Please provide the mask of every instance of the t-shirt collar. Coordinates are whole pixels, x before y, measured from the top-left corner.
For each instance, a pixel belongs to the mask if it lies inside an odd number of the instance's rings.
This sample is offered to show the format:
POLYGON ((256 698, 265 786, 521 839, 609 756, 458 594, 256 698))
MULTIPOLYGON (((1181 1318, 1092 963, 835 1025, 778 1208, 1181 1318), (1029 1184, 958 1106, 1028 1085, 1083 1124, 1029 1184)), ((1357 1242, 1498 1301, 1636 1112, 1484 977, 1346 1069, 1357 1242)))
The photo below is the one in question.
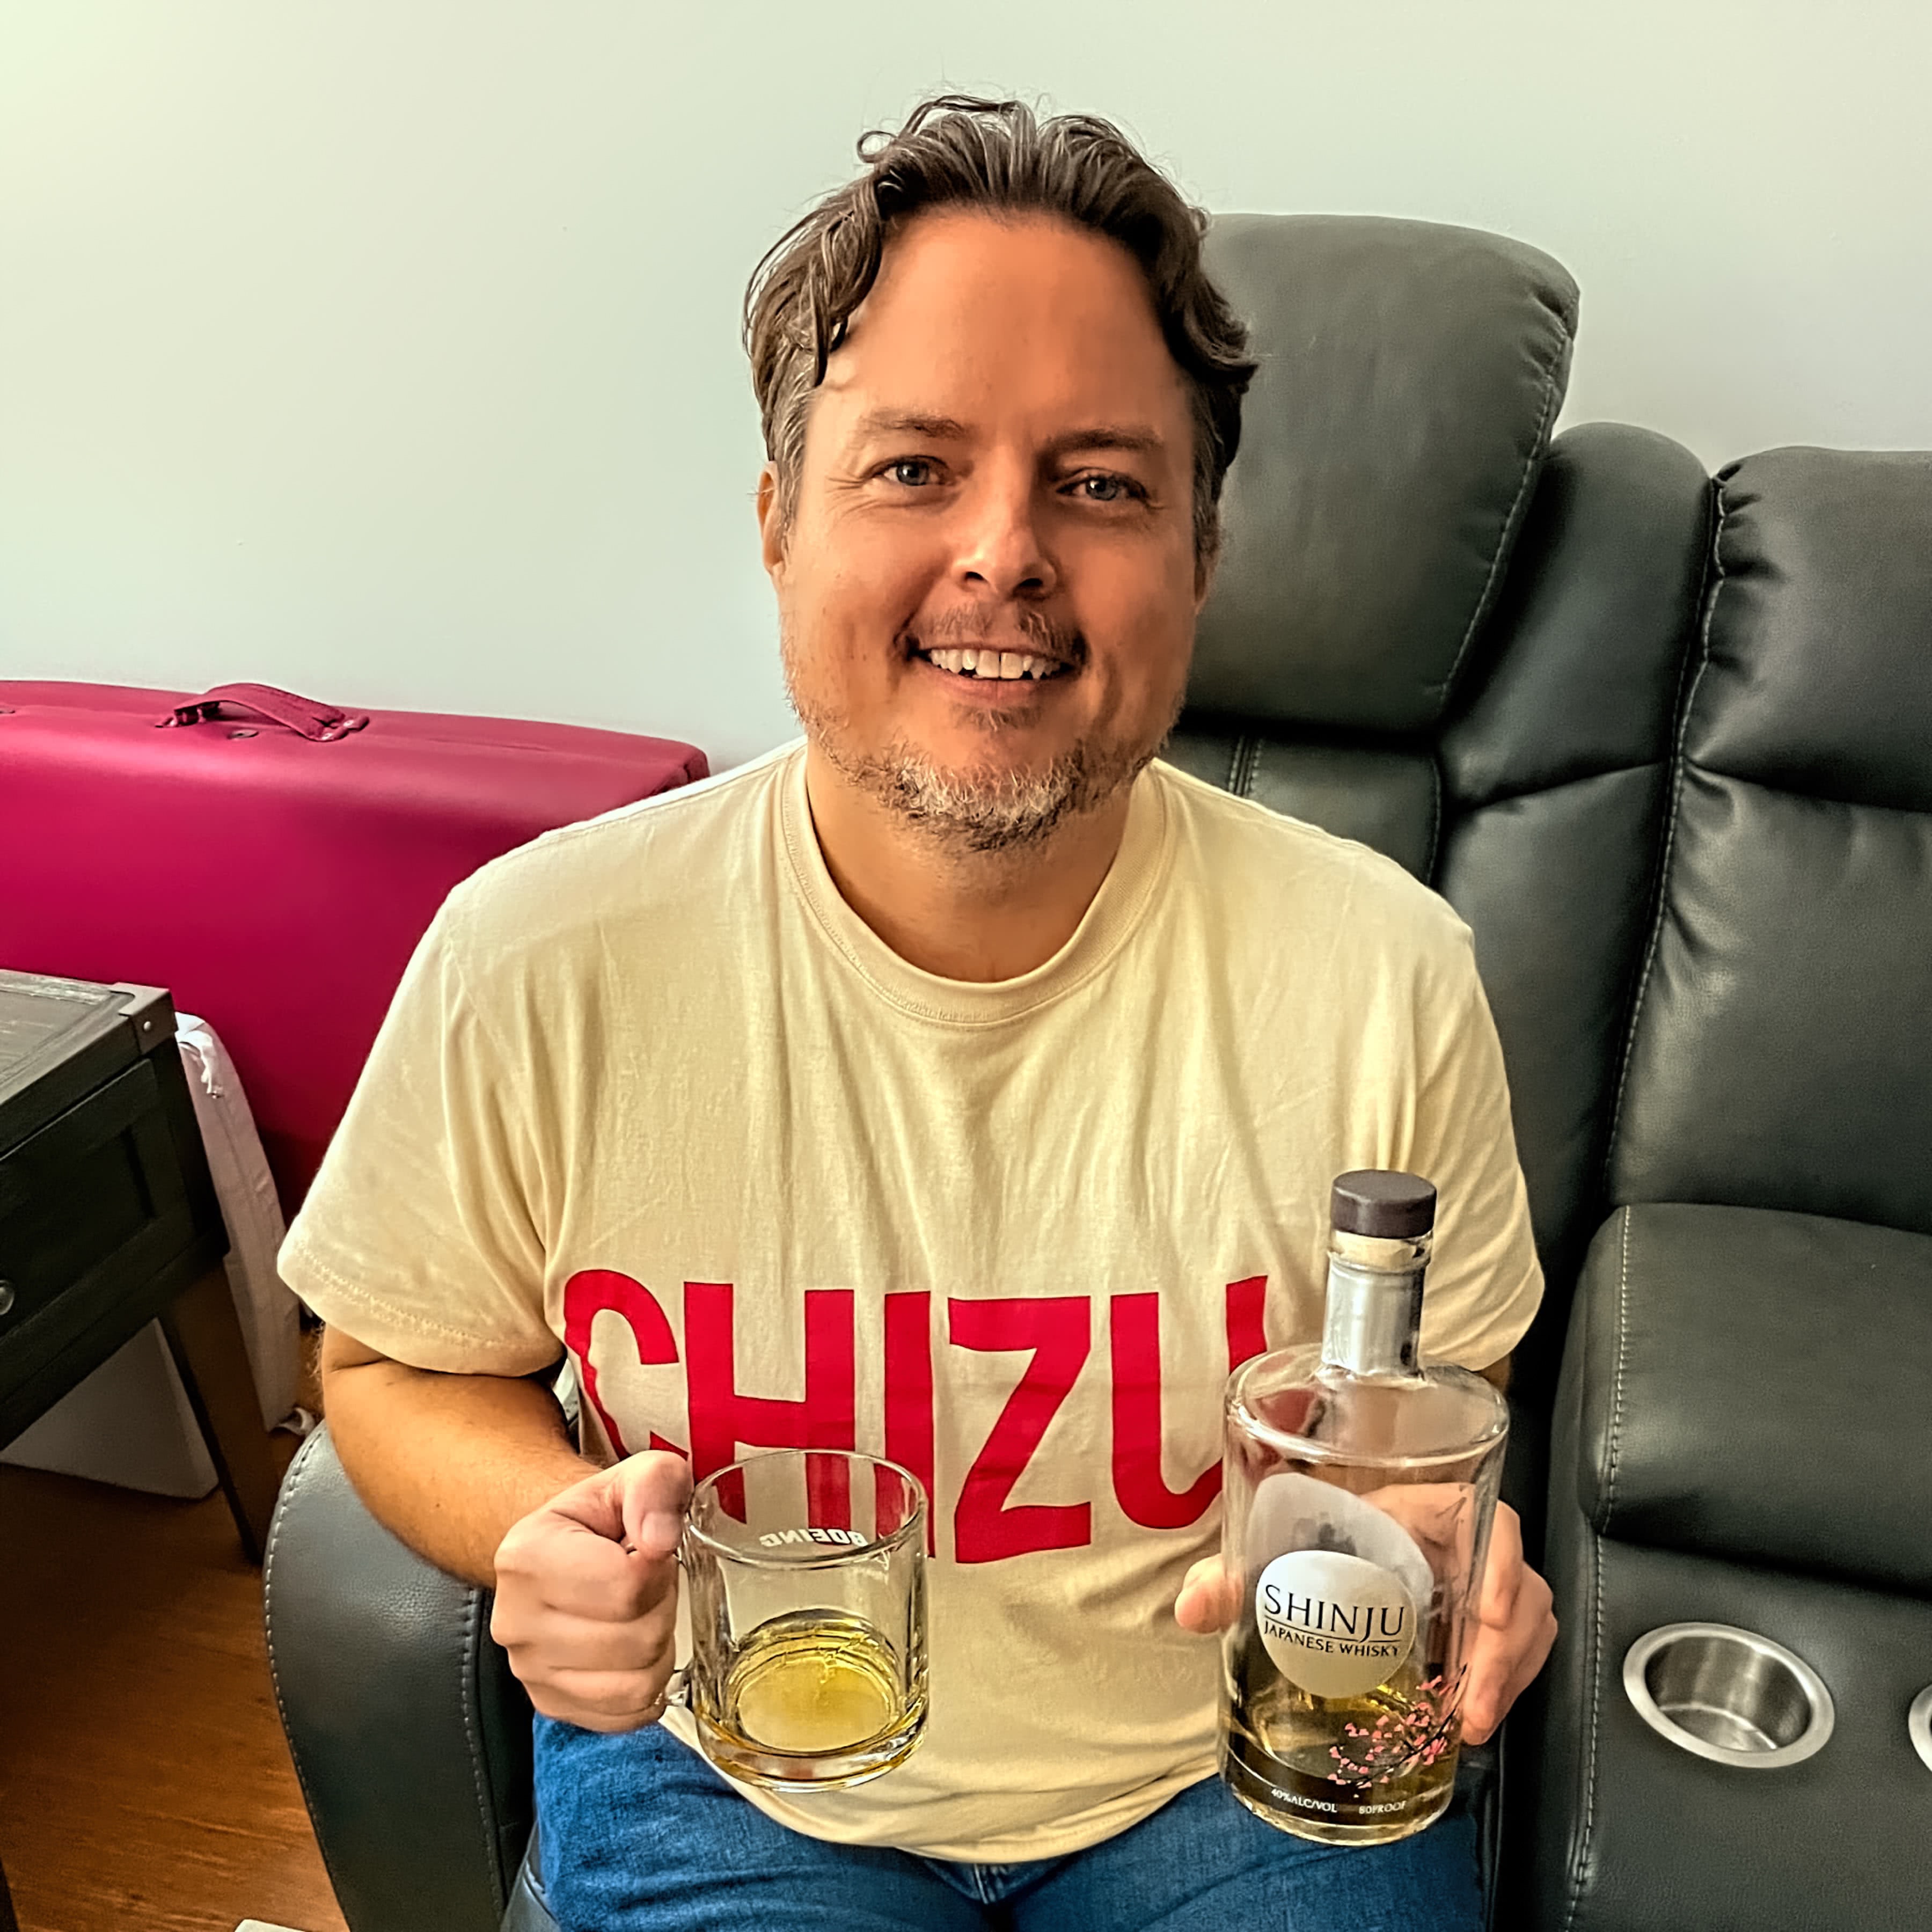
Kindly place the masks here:
POLYGON ((1171 835, 1167 800, 1150 768, 1134 780, 1121 844, 1106 877, 1073 933, 1053 956, 1023 975, 996 982, 962 982, 928 972, 899 956, 860 919, 842 896, 826 868, 812 819, 806 783, 806 748, 802 743, 792 752, 777 791, 786 867, 813 926, 878 995, 911 1016, 943 1023, 986 1026, 1012 1021, 1066 995, 1105 968, 1149 913, 1169 864, 1171 835))

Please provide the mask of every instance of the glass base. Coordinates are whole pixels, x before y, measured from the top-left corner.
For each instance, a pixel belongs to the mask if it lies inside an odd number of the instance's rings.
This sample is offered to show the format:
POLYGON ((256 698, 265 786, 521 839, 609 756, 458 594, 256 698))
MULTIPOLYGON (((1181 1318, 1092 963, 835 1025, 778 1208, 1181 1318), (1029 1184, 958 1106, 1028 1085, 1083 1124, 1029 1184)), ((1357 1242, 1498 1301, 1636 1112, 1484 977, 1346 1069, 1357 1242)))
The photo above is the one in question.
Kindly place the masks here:
POLYGON ((802 1792, 851 1787, 880 1777, 908 1760, 922 1737, 927 1709, 922 1700, 890 1730, 848 1748, 812 1752, 789 1752, 770 1750, 721 1726, 701 1712, 694 1713, 700 1744, 706 1757, 722 1772, 740 1782, 782 1792, 802 1792))
POLYGON ((800 1792, 854 1786, 882 1775, 908 1758, 922 1732, 927 1707, 923 1672, 908 1687, 898 1654, 875 1625, 848 1612, 814 1609, 784 1613, 756 1628, 732 1657, 720 1693, 712 1696, 704 1677, 694 1682, 692 1707, 705 1756, 730 1777, 766 1788, 800 1792))
POLYGON ((1333 1784, 1304 1776, 1271 1759, 1258 1766, 1224 1739, 1220 1773, 1232 1793, 1250 1813, 1275 1828, 1306 1840, 1335 1846, 1368 1846, 1394 1842, 1424 1831, 1446 1811, 1454 1796, 1454 1772, 1453 1754, 1443 1776, 1427 1790, 1396 1799, 1337 1798, 1333 1784))

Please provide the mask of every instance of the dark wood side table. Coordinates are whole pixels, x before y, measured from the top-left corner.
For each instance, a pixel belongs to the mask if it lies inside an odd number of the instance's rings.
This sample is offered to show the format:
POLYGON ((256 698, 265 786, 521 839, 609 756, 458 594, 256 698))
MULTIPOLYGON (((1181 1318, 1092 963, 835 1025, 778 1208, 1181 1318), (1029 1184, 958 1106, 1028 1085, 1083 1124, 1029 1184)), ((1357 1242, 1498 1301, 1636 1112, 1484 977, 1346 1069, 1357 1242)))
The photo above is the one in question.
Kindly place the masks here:
POLYGON ((164 990, 130 985, 106 986, 0 970, 0 1447, 5 1446, 150 1321, 158 1318, 246 1552, 260 1562, 278 1484, 222 1260, 229 1246, 176 1040, 175 1010, 164 990))

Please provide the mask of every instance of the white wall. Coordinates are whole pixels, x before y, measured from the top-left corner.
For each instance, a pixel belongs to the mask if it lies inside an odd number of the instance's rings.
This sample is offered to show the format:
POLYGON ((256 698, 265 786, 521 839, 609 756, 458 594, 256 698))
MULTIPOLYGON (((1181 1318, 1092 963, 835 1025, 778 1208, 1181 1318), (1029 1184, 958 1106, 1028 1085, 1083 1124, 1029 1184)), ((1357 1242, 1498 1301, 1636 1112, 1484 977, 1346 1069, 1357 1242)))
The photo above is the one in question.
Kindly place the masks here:
POLYGON ((1211 207, 1393 212, 1502 229, 1544 246, 1570 266, 1586 296, 1568 420, 1610 416, 1658 426, 1713 463, 1781 441, 1932 447, 1932 9, 1920 1, 1562 0, 965 0, 950 11, 911 0, 662 5, 587 0, 0 0, 0 673, 194 688, 245 676, 356 704, 521 713, 688 736, 727 764, 790 735, 749 508, 759 448, 735 331, 743 280, 761 250, 815 193, 847 173, 853 137, 937 85, 1024 92, 1116 117, 1211 207))

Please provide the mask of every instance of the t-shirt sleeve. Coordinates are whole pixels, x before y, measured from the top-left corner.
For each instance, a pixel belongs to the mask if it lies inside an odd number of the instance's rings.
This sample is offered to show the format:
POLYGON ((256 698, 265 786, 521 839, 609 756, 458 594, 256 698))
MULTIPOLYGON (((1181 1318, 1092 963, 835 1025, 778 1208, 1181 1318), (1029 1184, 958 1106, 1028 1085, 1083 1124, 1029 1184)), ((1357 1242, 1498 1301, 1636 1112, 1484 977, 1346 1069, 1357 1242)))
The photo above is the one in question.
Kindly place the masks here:
POLYGON ((1438 1224, 1425 1290, 1422 1336, 1424 1358, 1480 1370, 1508 1355, 1524 1335, 1540 1302, 1543 1282, 1516 1149, 1501 1047, 1466 928, 1459 924, 1420 986, 1417 1018, 1420 1072, 1408 1166, 1436 1184, 1438 1224))
POLYGON ((412 957, 345 1114, 278 1258, 282 1277, 326 1322, 393 1359, 424 1369, 509 1376, 533 1372, 556 1360, 562 1350, 544 1321, 540 1150, 530 1130, 530 1096, 484 1024, 459 960, 458 899, 440 912, 412 957))

